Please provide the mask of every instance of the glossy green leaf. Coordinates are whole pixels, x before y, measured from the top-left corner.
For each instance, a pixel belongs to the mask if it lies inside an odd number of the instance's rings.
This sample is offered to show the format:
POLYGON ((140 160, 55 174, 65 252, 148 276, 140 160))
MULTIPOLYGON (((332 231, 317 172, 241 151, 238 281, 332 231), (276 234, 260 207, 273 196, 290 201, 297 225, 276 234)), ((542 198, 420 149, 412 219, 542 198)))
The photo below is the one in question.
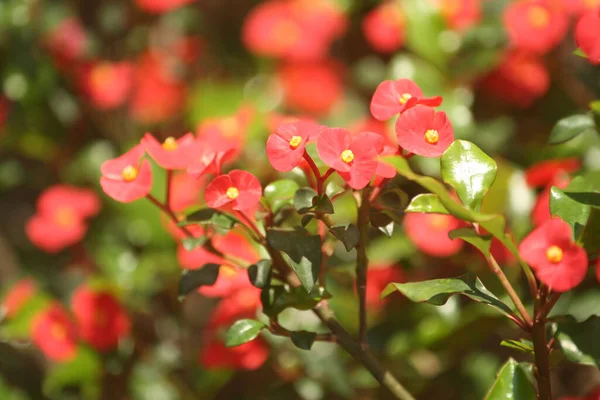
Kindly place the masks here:
POLYGON ((295 208, 298 213, 303 214, 309 211, 313 208, 313 200, 317 195, 316 191, 310 188, 305 187, 297 190, 294 196, 293 203, 295 208))
POLYGON ((441 172, 443 181, 455 188, 460 199, 470 210, 479 210, 484 197, 496 178, 497 168, 496 162, 484 152, 471 142, 460 140, 456 140, 449 146, 441 157, 441 172))
POLYGON ((226 333, 225 338, 225 345, 228 347, 233 347, 242 345, 255 339, 266 326, 263 322, 250 319, 243 319, 235 322, 226 333))
POLYGON ((263 259, 252 265, 247 269, 250 282, 256 287, 261 289, 266 287, 270 284, 271 276, 271 269, 272 265, 271 260, 263 259))
POLYGON ((414 302, 425 302, 439 306, 444 305, 452 295, 461 294, 473 300, 487 305, 496 309, 505 315, 512 314, 510 308, 487 289, 475 275, 470 273, 455 278, 437 279, 419 282, 399 283, 390 283, 383 291, 381 295, 382 299, 395 291, 398 291, 414 302))
POLYGON ((519 399, 528 400, 533 400, 537 397, 534 388, 529 379, 525 370, 514 359, 509 359, 500 370, 495 381, 490 390, 485 398, 487 400, 515 400, 519 399))
POLYGON ((357 227, 354 224, 350 224, 346 226, 336 226, 331 228, 330 231, 336 238, 342 242, 346 250, 349 251, 353 248, 359 243, 360 237, 360 233, 357 227))
POLYGON ((295 331, 297 332, 292 332, 291 336, 291 340, 296 347, 303 350, 310 350, 315 340, 317 335, 315 332, 303 331, 295 331))
POLYGON ((590 215, 582 232, 580 236, 578 241, 584 248, 588 253, 593 254, 597 253, 600 249, 600 240, 597 239, 600 238, 600 209, 592 206, 591 210, 590 215))
POLYGON ((558 144, 566 142, 572 139, 590 129, 594 129, 595 126, 593 118, 589 115, 585 114, 580 114, 578 115, 573 115, 559 120, 553 128, 550 134, 549 141, 548 139, 549 144, 558 144))
POLYGON ((579 176, 574 178, 564 190, 554 186, 550 190, 550 211, 552 215, 557 216, 569 224, 572 228, 576 239, 579 237, 589 217, 591 210, 591 206, 573 199, 573 197, 581 199, 586 199, 591 198, 592 185, 583 177, 579 176), (577 196, 578 194, 582 197, 577 196))
POLYGON ((303 215, 301 219, 301 225, 302 227, 306 227, 315 217, 312 215, 303 215))
POLYGON ((392 236, 394 229, 394 220, 385 212, 377 210, 371 210, 370 216, 369 216, 371 224, 388 237, 388 238, 392 236))
POLYGON ((181 298, 202 286, 211 286, 215 284, 219 274, 220 265, 216 264, 204 264, 200 269, 184 270, 179 281, 178 293, 181 298))
POLYGON ((321 287, 316 287, 313 291, 309 293, 301 287, 292 288, 281 286, 266 288, 261 292, 261 301, 263 308, 263 312, 270 317, 276 316, 287 308, 293 308, 301 310, 309 310, 315 307, 322 300, 331 298, 331 296, 326 290, 321 287))
POLYGON ((600 316, 593 316, 583 322, 579 323, 572 318, 564 318, 557 320, 558 323, 556 336, 561 347, 566 357, 572 362, 595 365, 600 368, 600 344, 597 338, 600 338, 600 316))
POLYGON ((492 235, 479 235, 474 229, 470 228, 459 228, 449 232, 449 237, 452 239, 461 239, 473 245, 487 258, 490 256, 490 249, 491 245, 492 235))
POLYGON ((196 211, 189 215, 177 225, 184 226, 191 224, 209 224, 214 226, 220 233, 224 233, 233 228, 235 224, 240 222, 234 217, 217 210, 209 208, 205 208, 196 211))
POLYGON ((204 235, 201 237, 185 238, 182 240, 182 244, 185 250, 187 251, 191 251, 199 247, 203 246, 207 239, 204 235))
POLYGON ((449 214, 449 212, 440 200, 438 195, 434 194, 427 193, 425 194, 420 194, 414 197, 409 204, 405 211, 406 212, 434 213, 439 214, 449 214))
POLYGON ((313 206, 314 211, 321 213, 328 214, 334 214, 334 208, 332 203, 329 197, 325 194, 322 195, 314 197, 312 200, 313 206))
POLYGON ((274 249, 286 254, 292 268, 308 293, 313 289, 319 273, 322 255, 321 250, 321 239, 319 235, 310 235, 306 231, 296 230, 269 229, 267 232, 267 243, 274 249))
POLYGON ((533 354, 534 351, 532 342, 524 339, 519 340, 504 340, 499 344, 502 346, 516 350, 525 353, 529 354, 533 354))
POLYGON ((264 196, 268 202, 273 213, 277 213, 282 207, 293 205, 295 193, 299 189, 299 185, 295 181, 288 179, 282 179, 271 183, 264 188, 264 196))

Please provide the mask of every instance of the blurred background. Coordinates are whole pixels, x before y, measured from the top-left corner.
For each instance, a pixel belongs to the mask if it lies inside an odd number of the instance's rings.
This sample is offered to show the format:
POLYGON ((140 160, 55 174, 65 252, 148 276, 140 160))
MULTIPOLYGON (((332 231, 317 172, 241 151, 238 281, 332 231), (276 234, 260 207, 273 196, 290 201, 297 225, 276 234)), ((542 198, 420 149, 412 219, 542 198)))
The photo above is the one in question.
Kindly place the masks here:
MULTIPOLYGON (((381 80, 404 78, 415 80, 427 96, 441 95, 457 138, 473 141, 496 160, 500 171, 483 210, 507 214, 512 233, 519 239, 548 216, 549 185, 566 185, 572 173, 600 170, 600 139, 589 131, 562 145, 546 146, 550 130, 560 118, 587 111, 600 92, 599 69, 577 54, 572 29, 577 17, 598 5, 595 1, 419 0, 377 1, 373 0, 0 0, 0 273, 4 314, 0 328, 0 400, 45 399, 167 400, 208 399, 386 399, 371 376, 334 344, 317 343, 310 352, 295 348, 287 339, 264 334, 258 347, 239 354, 225 348, 208 327, 217 311, 238 303, 197 294, 178 302, 177 287, 182 267, 191 268, 196 261, 186 259, 166 221, 147 199, 124 205, 108 198, 99 187, 100 165, 135 146, 146 131, 161 139, 186 133, 229 139, 239 150, 233 166, 252 171, 264 185, 280 177, 269 165, 265 152, 266 137, 282 122, 298 116, 356 131, 374 131, 393 138, 393 121, 382 123, 371 118, 368 103, 381 80), (94 205, 77 233, 64 240, 50 224, 35 229, 32 220, 45 212, 40 196, 58 184, 79 188, 94 205), (76 306, 89 303, 126 322, 109 327, 114 340, 105 346, 94 339, 78 340, 73 355, 66 358, 71 319, 85 320, 91 311, 76 306), (545 17, 514 15, 517 2, 545 8, 545 17), (102 301, 82 300, 89 292, 109 294, 102 301), (534 36, 527 26, 554 27, 534 36), (42 325, 40 315, 47 317, 49 325, 42 325), (47 312, 54 306, 59 316, 47 312)), ((377 297, 388 282, 430 279, 475 271, 494 293, 503 293, 489 275, 483 258, 462 243, 431 252, 429 231, 408 231, 398 224, 390 238, 375 233, 370 253, 370 341, 378 357, 420 399, 482 399, 507 356, 526 361, 528 356, 498 344, 519 334, 510 323, 479 305, 454 297, 443 307, 409 303, 399 295, 381 303, 377 297)), ((339 247, 330 261, 331 303, 343 325, 356 332, 356 298, 352 288, 354 255, 339 247)), ((556 395, 581 395, 600 382, 596 369, 563 363, 554 370, 556 395)), ((181 213, 202 203, 206 179, 179 174, 174 179, 172 208, 181 213)), ((597 282, 590 280, 558 303, 560 307, 587 312, 600 304, 597 282)), ((291 329, 320 329, 312 314, 286 309, 281 322, 291 329)), ((351 195, 338 199, 333 219, 341 224, 356 218, 351 195)), ((438 159, 411 158, 414 170, 439 177, 438 159)), ((508 277, 518 279, 520 271, 501 249, 495 249, 508 277)), ((154 194, 162 196, 165 172, 154 166, 154 194)), ((399 184, 412 196, 423 190, 400 180, 399 184)), ((301 183, 303 178, 294 171, 285 176, 301 183)), ((258 250, 249 249, 248 261, 258 258, 258 250)), ((56 196, 76 202, 70 194, 56 196)))

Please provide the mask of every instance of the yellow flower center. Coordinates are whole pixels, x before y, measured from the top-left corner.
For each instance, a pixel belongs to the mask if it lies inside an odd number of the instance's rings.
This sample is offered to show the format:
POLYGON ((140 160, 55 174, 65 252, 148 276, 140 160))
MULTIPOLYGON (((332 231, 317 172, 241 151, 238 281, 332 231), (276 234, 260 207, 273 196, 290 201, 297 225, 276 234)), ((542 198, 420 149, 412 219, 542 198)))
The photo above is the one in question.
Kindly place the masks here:
POLYGON ((531 7, 528 12, 528 19, 533 27, 540 28, 548 26, 550 21, 550 14, 547 9, 541 6, 537 5, 531 7))
POLYGON ((137 178, 139 172, 137 168, 131 165, 129 165, 123 169, 122 174, 123 181, 130 182, 137 178))
POLYGON ((591 9, 596 8, 599 4, 600 6, 600 1, 598 0, 584 0, 584 5, 587 9, 591 9))
POLYGON ((61 226, 65 226, 65 227, 74 225, 76 221, 76 216, 71 207, 61 207, 56 210, 54 216, 56 223, 61 226))
POLYGON ((298 148, 300 145, 302 141, 302 137, 300 136, 292 136, 292 137, 289 142, 291 148, 294 149, 298 148))
POLYGON ((236 136, 236 134, 240 127, 236 116, 230 116, 230 117, 226 117, 222 119, 219 123, 219 125, 221 129, 223 134, 228 137, 232 137, 236 136))
POLYGON ((405 93, 398 97, 398 99, 399 103, 403 105, 406 104, 407 101, 412 98, 412 95, 408 93, 405 93))
POLYGON ((555 245, 553 245, 548 248, 546 252, 546 259, 552 263, 558 263, 562 261, 563 257, 563 250, 559 247, 555 245))
POLYGON ((163 149, 169 151, 173 151, 177 149, 178 147, 178 145, 175 138, 171 137, 167 137, 169 138, 166 138, 162 145, 163 149))
POLYGON ((51 328, 50 330, 50 334, 54 339, 58 340, 62 340, 66 338, 66 334, 67 334, 66 330, 62 325, 58 323, 54 323, 51 328))
POLYGON ((273 29, 273 33, 272 37, 274 41, 274 45, 277 49, 281 50, 285 50, 296 43, 301 37, 302 33, 298 26, 293 22, 285 20, 278 23, 273 29))
POLYGON ((448 229, 450 223, 450 219, 445 215, 434 214, 430 214, 430 217, 429 224, 432 229, 436 231, 442 231, 448 229))
POLYGON ((345 149, 341 154, 340 159, 344 162, 349 164, 350 163, 354 160, 354 156, 353 152, 349 149, 345 149))
POLYGON ((221 265, 219 272, 219 275, 223 274, 222 275, 227 278, 231 278, 237 275, 237 270, 232 267, 228 265, 221 265))
POLYGON ((227 189, 226 194, 227 197, 232 200, 236 199, 239 195, 239 190, 235 187, 231 187, 227 189))
POLYGON ((100 86, 104 86, 108 84, 113 78, 113 68, 108 64, 101 64, 94 67, 91 73, 91 80, 93 85, 100 86))
POLYGON ((437 130, 433 129, 430 129, 426 131, 424 137, 426 142, 433 144, 437 143, 439 139, 439 134, 437 130))

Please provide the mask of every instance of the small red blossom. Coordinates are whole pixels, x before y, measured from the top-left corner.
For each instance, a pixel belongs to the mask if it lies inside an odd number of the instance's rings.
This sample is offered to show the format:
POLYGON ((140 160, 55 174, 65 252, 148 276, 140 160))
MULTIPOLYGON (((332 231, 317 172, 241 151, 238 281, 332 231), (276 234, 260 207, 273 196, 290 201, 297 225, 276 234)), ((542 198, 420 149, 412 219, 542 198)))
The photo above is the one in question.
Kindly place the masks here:
POLYGON ((160 14, 168 12, 194 2, 194 0, 135 0, 136 5, 141 9, 149 13, 156 14, 160 14))
POLYGON ((378 162, 377 157, 382 150, 384 141, 381 135, 371 132, 365 132, 353 135, 347 130, 339 128, 324 128, 321 133, 317 141, 317 148, 320 158, 330 167, 336 170, 348 184, 352 188, 358 190, 367 186, 374 175, 378 167, 378 162))
POLYGON ((515 47, 530 52, 540 54, 544 54, 553 48, 562 40, 566 33, 568 26, 568 18, 560 7, 555 7, 550 0, 526 0, 511 3, 506 8, 504 14, 504 25, 510 40, 515 47))
POLYGON ((115 63, 104 61, 94 64, 85 70, 83 84, 85 93, 88 95, 93 105, 100 109, 105 110, 116 108, 124 103, 128 97, 131 89, 133 74, 133 66, 128 62, 121 62, 115 63))
POLYGON ((562 176, 559 175, 539 194, 533 209, 532 212, 532 220, 534 225, 538 226, 542 224, 548 220, 552 218, 550 211, 550 194, 552 185, 562 189, 566 188, 570 181, 570 178, 567 176, 562 175, 562 176))
POLYGON ((376 89, 373 95, 370 105, 370 111, 374 118, 381 121, 387 120, 417 105, 436 107, 442 103, 442 98, 438 96, 427 98, 424 97, 423 93, 417 84, 408 79, 399 79, 394 81, 388 80, 381 82, 376 89))
POLYGON ((212 208, 220 208, 237 210, 241 211, 251 209, 257 206, 262 195, 262 189, 259 180, 249 172, 241 170, 231 170, 228 174, 220 175, 209 183, 205 192, 205 199, 208 206, 212 208))
POLYGON ((69 361, 75 357, 77 350, 77 330, 75 325, 65 310, 59 304, 54 304, 38 314, 35 318, 32 325, 32 334, 33 342, 37 345, 47 358, 58 362, 69 361))
POLYGON ((463 246, 464 242, 458 239, 451 240, 448 235, 450 231, 460 228, 463 224, 461 221, 450 215, 440 214, 418 213, 407 213, 404 218, 404 228, 408 237, 416 246, 420 250, 425 254, 437 257, 449 257, 459 252, 463 246))
POLYGON ((519 245, 519 252, 521 256, 532 268, 540 281, 556 292, 565 292, 580 284, 586 276, 588 261, 586 252, 573 241, 571 228, 566 222, 554 217, 532 231, 519 245))
POLYGON ((362 29, 367 40, 371 47, 381 53, 391 53, 396 51, 404 45, 405 41, 405 16, 399 4, 390 2, 388 3, 383 3, 368 13, 364 18, 362 22, 362 29))
POLYGON ((11 318, 15 317, 25 304, 37 293, 38 287, 35 281, 30 278, 26 278, 20 280, 11 286, 3 298, 1 308, 2 306, 3 313, 7 318, 11 318))
POLYGON ((180 212, 193 205, 197 204, 200 197, 200 193, 206 184, 206 179, 198 179, 184 172, 180 173, 175 173, 172 178, 171 183, 171 188, 170 207, 175 212, 180 212))
POLYGON ((320 132, 320 126, 311 122, 302 121, 291 123, 286 123, 279 126, 276 131, 268 137, 266 147, 268 159, 275 170, 282 172, 287 172, 297 167, 305 152, 305 147, 309 140, 316 138, 320 132))
POLYGON ((577 23, 575 31, 575 38, 578 46, 586 55, 589 61, 593 64, 600 64, 600 8, 589 11, 582 16, 577 23))
POLYGON ((395 125, 395 129, 399 146, 412 153, 426 157, 436 157, 441 156, 448 147, 454 141, 454 134, 452 126, 444 111, 437 112, 433 109, 428 107, 415 107, 404 112, 397 120, 395 125))
POLYGON ((368 307, 374 310, 381 308, 391 297, 387 297, 382 300, 380 299, 381 293, 388 284, 394 282, 401 283, 405 281, 404 273, 397 267, 390 265, 376 265, 369 265, 367 273, 366 303, 368 307))
POLYGON ((581 161, 576 158, 568 158, 566 159, 542 161, 528 168, 525 172, 525 176, 528 186, 534 188, 547 186, 555 183, 560 176, 565 176, 578 170, 581 166, 581 161))
POLYGON ((152 174, 150 162, 146 159, 142 161, 141 158, 144 153, 144 146, 140 144, 134 147, 126 153, 119 157, 114 159, 105 161, 101 166, 101 170, 102 176, 100 180, 101 187, 106 194, 116 200, 121 202, 128 203, 144 197, 149 194, 152 184, 152 174))
POLYGON ((146 133, 141 142, 148 154, 162 167, 169 170, 180 169, 186 169, 197 155, 198 151, 198 145, 193 134, 189 133, 178 139, 172 137, 168 137, 160 144, 151 133, 146 133))
POLYGON ((478 23, 481 18, 481 0, 440 0, 440 6, 442 15, 447 22, 450 28, 459 31, 463 31, 478 23))
POLYGON ((100 351, 110 351, 117 347, 119 340, 130 332, 130 320, 122 306, 112 294, 106 291, 96 291, 84 285, 76 289, 71 299, 71 307, 77 323, 79 335, 81 339, 100 351))
POLYGON ((59 22, 57 26, 47 33, 44 43, 53 57, 53 59, 58 68, 65 69, 73 67, 73 63, 82 59, 86 52, 88 45, 88 40, 87 35, 80 21, 75 18, 67 18, 59 22))

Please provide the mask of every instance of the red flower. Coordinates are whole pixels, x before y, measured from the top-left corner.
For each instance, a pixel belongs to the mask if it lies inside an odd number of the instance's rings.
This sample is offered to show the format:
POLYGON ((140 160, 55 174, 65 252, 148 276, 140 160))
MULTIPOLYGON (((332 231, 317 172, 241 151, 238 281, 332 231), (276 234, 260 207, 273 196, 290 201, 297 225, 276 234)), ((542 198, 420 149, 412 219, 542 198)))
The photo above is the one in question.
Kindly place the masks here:
POLYGON ((405 39, 405 16, 399 5, 395 3, 390 2, 388 3, 383 3, 368 13, 364 18, 362 22, 362 29, 369 44, 377 51, 383 53, 392 53, 399 49, 404 45, 405 39))
POLYGON ((548 220, 552 218, 550 211, 550 192, 552 186, 556 186, 562 189, 566 188, 570 181, 569 176, 559 176, 554 179, 554 181, 550 184, 539 194, 533 209, 532 212, 532 218, 534 226, 539 226, 548 220))
POLYGON ((208 206, 212 208, 226 208, 236 210, 247 210, 256 207, 259 202, 262 195, 262 189, 260 183, 256 177, 247 171, 239 170, 232 170, 227 174, 219 176, 209 183, 205 192, 205 199, 208 206))
POLYGON ((93 65, 85 71, 84 80, 84 88, 93 105, 100 109, 106 110, 115 108, 123 104, 129 95, 133 76, 133 68, 131 64, 127 62, 112 63, 110 62, 100 62, 93 65))
POLYGON ((156 14, 160 14, 171 11, 175 9, 194 2, 194 0, 135 0, 137 6, 141 9, 149 13, 156 14))
POLYGON ((436 107, 440 105, 442 101, 441 97, 437 96, 429 98, 425 98, 419 86, 409 79, 399 79, 395 81, 387 80, 380 83, 376 89, 371 101, 370 108, 371 113, 375 119, 382 121, 388 120, 397 114, 399 114, 417 105, 423 105, 432 107, 436 107))
POLYGON ((30 218, 25 227, 26 233, 29 238, 36 246, 49 253, 55 253, 82 240, 87 231, 86 218, 96 215, 100 209, 100 203, 96 195, 93 191, 66 185, 56 185, 49 188, 38 198, 36 214, 30 218))
POLYGON ((400 283, 405 281, 404 275, 400 269, 390 265, 369 265, 367 273, 366 303, 368 307, 375 310, 383 306, 390 297, 386 297, 383 301, 380 298, 381 293, 388 284, 394 282, 400 283))
MULTIPOLYGON (((388 163, 380 160, 379 159, 377 168, 375 172, 376 179, 374 181, 374 186, 378 186, 382 181, 384 179, 389 179, 395 177, 397 173, 395 167, 388 163)), ((379 158, 386 156, 391 156, 397 153, 397 147, 393 147, 388 145, 384 145, 382 150, 379 155, 379 158)))
POLYGON ((528 185, 533 188, 540 187, 545 187, 549 185, 554 184, 561 175, 565 176, 578 170, 581 166, 581 161, 576 158, 566 158, 568 159, 542 161, 528 168, 525 172, 525 177, 528 185))
POLYGON ((20 280, 11 286, 7 293, 5 295, 2 301, 2 310, 4 315, 9 318, 16 316, 17 314, 28 301, 37 293, 38 289, 36 282, 30 278, 26 278, 20 280))
POLYGON ((59 22, 57 26, 48 33, 44 41, 52 56, 55 62, 59 68, 68 68, 73 67, 74 62, 82 59, 86 51, 88 44, 88 40, 87 35, 82 25, 78 19, 74 18, 66 18, 59 22))
POLYGON ((581 17, 577 23, 575 31, 575 38, 578 46, 587 56, 589 61, 593 64, 600 64, 600 8, 588 12, 581 17))
POLYGON ((561 2, 562 7, 570 14, 574 16, 579 16, 588 11, 596 10, 600 5, 600 0, 562 0, 561 2))
POLYGON ((539 280, 553 290, 559 292, 564 292, 573 288, 582 282, 585 277, 587 270, 588 261, 586 252, 572 240, 571 228, 566 222, 554 217, 532 231, 519 245, 519 252, 521 256, 531 267, 535 272, 539 280))
POLYGON ((454 240, 450 239, 448 235, 450 231, 460 228, 463 225, 461 221, 450 215, 438 214, 414 213, 407 213, 404 218, 404 229, 409 239, 424 253, 432 256, 441 257, 449 257, 459 252, 465 242, 458 239, 454 240))
POLYGON ((441 0, 440 5, 442 14, 451 29, 462 31, 467 29, 472 26, 477 24, 481 18, 481 7, 480 0, 441 0))
POLYGON ((550 1, 546 0, 528 0, 511 3, 505 10, 504 15, 504 25, 510 40, 512 44, 521 49, 531 52, 541 54, 545 54, 559 43, 565 35, 568 27, 568 19, 561 9, 552 5, 550 1))
POLYGON ((547 69, 540 59, 534 55, 523 52, 512 52, 506 55, 499 67, 498 67, 482 80, 481 84, 483 89, 505 101, 519 107, 524 108, 528 107, 536 100, 544 95, 548 90, 550 83, 550 78, 547 69))
POLYGON ((118 201, 128 203, 144 197, 149 194, 152 184, 152 174, 150 162, 147 160, 140 161, 144 153, 144 148, 141 144, 134 147, 126 153, 117 158, 105 161, 101 167, 102 176, 100 181, 103 191, 109 196, 118 201))
POLYGON ((127 335, 130 330, 130 321, 125 311, 112 294, 104 291, 95 291, 85 285, 78 288, 74 293, 71 299, 71 307, 77 323, 80 337, 99 351, 109 351, 117 347, 120 338, 127 335))
POLYGON ((286 123, 279 126, 275 133, 271 134, 268 138, 266 147, 269 160, 274 169, 281 172, 287 172, 297 167, 304 154, 306 145, 309 140, 314 139, 318 136, 320 129, 319 125, 305 121, 300 121, 293 123, 286 123))
POLYGON ((412 153, 426 157, 437 157, 442 155, 443 153, 454 140, 453 128, 444 111, 437 112, 433 109, 428 107, 415 107, 406 111, 397 119, 395 127, 398 143, 402 148, 412 153))
POLYGON ((330 62, 310 63, 303 63, 287 64, 279 68, 278 72, 278 76, 284 90, 284 101, 287 106, 300 112, 315 115, 322 115, 328 113, 342 95, 343 91, 342 77, 343 73, 342 66, 336 63, 329 61, 330 62))
POLYGON ((197 179, 184 172, 174 174, 171 181, 171 188, 170 207, 175 212, 180 212, 191 206, 198 204, 199 196, 202 189, 205 185, 206 181, 205 179, 197 179))
POLYGON ((171 137, 167 137, 161 145, 150 133, 146 133, 140 142, 153 159, 162 167, 169 170, 178 169, 186 169, 194 158, 197 156, 198 146, 193 134, 189 133, 178 139, 171 137))
POLYGON ((329 166, 337 171, 352 189, 361 189, 368 185, 378 167, 378 162, 377 157, 383 148, 383 140, 382 136, 372 132, 365 132, 353 135, 349 131, 339 128, 324 128, 317 141, 317 148, 320 158, 329 166))
POLYGON ((35 319, 32 326, 32 334, 33 342, 38 346, 45 356, 54 361, 69 361, 75 357, 77 349, 77 334, 76 327, 67 313, 60 305, 54 304, 38 314, 35 319))

